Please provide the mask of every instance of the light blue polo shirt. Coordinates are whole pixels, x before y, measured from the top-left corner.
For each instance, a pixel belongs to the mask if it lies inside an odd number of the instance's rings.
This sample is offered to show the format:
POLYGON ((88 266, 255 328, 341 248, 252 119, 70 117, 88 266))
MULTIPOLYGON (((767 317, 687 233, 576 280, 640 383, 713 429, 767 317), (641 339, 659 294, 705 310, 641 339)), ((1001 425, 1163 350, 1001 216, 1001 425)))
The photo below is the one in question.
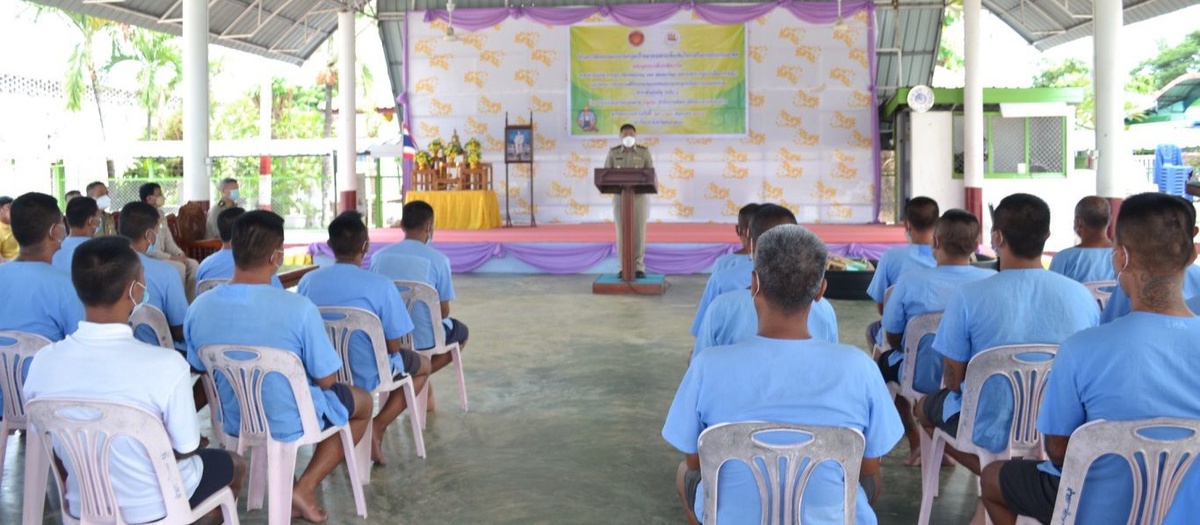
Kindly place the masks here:
POLYGON ((936 262, 930 246, 922 244, 912 244, 888 250, 880 259, 867 290, 868 295, 878 304, 884 304, 886 290, 899 282, 901 277, 910 270, 935 267, 936 262))
POLYGON ((1076 246, 1061 251, 1053 256, 1049 269, 1081 283, 1115 280, 1116 275, 1112 265, 1112 247, 1084 248, 1076 246))
MULTIPOLYGON (((386 246, 375 253, 372 257, 371 270, 380 273, 393 280, 401 279, 410 280, 414 275, 389 275, 376 259, 381 256, 404 255, 425 259, 430 264, 425 282, 437 290, 439 301, 446 302, 455 300, 455 295, 450 264, 448 257, 426 244, 408 239, 386 246)), ((431 320, 435 314, 440 317, 440 312, 428 312, 425 308, 415 307, 410 314, 415 327, 413 332, 414 344, 418 349, 425 349, 434 347, 434 335, 431 330, 433 325, 431 320)), ((443 329, 449 329, 449 319, 443 319, 443 329)))
POLYGON ((736 260, 734 264, 710 275, 703 293, 699 302, 691 330, 692 336, 697 336, 700 331, 700 325, 704 320, 706 312, 711 302, 724 293, 749 288, 751 283, 751 275, 754 268, 753 263, 748 257, 743 260, 736 260))
MULTIPOLYGON (((306 297, 319 307, 335 306, 360 308, 374 313, 381 321, 384 338, 388 340, 399 339, 413 330, 413 324, 399 292, 390 279, 351 264, 337 263, 306 274, 299 283, 297 293, 306 297)), ((350 341, 349 358, 352 378, 355 386, 371 391, 377 387, 380 381, 375 358, 375 349, 367 334, 360 331, 353 334, 350 341)), ((393 373, 404 372, 404 364, 400 353, 388 354, 393 373)))
POLYGON ((741 264, 745 264, 750 262, 750 254, 745 254, 731 253, 720 256, 715 261, 711 273, 715 273, 729 267, 741 264))
MULTIPOLYGON (((236 266, 233 257, 232 249, 223 249, 210 255, 200 262, 197 272, 196 280, 197 284, 202 281, 208 279, 223 279, 228 280, 232 278, 236 266)), ((272 275, 271 280, 271 285, 279 289, 284 289, 278 275, 272 275)))
POLYGON ((59 250, 53 256, 52 265, 70 275, 73 255, 77 247, 87 241, 92 239, 92 237, 82 236, 67 236, 64 240, 59 250))
MULTIPOLYGON (((996 275, 995 271, 967 265, 947 265, 924 269, 915 269, 909 272, 895 285, 890 299, 884 307, 882 319, 882 330, 894 334, 903 334, 909 321, 920 315, 944 311, 950 300, 963 284, 980 280, 996 275)), ((942 360, 940 355, 931 354, 933 337, 927 336, 918 344, 916 375, 913 386, 916 391, 931 394, 940 388, 942 375, 942 360)), ((889 355, 889 366, 895 366, 904 359, 903 348, 889 355)))
MULTIPOLYGON (((1118 283, 1110 297, 1108 302, 1101 314, 1101 323, 1106 324, 1129 313, 1132 309, 1131 301, 1128 295, 1123 291, 1118 283)), ((1200 295, 1200 266, 1194 265, 1189 265, 1185 273, 1183 285, 1183 297, 1188 298, 1200 295)))
MULTIPOLYGON (((752 339, 757 335, 758 319, 750 289, 743 289, 725 293, 718 297, 710 304, 697 336, 692 358, 705 348, 735 344, 752 339)), ((808 330, 813 339, 837 344, 839 336, 836 313, 828 300, 822 299, 813 303, 808 315, 808 330)))
MULTIPOLYGON (((876 458, 888 453, 904 434, 900 419, 875 364, 858 348, 812 340, 779 340, 756 337, 743 343, 706 349, 692 360, 672 402, 661 434, 665 440, 684 454, 696 454, 699 435, 706 429, 719 423, 757 421, 847 427, 861 431, 865 438, 864 458, 876 458)), ((721 523, 757 523, 761 522, 759 495, 747 466, 731 462, 721 469, 718 516, 721 523)), ((804 492, 802 523, 842 523, 844 478, 841 469, 829 463, 817 467, 804 492)), ((857 487, 856 524, 875 524, 877 519, 861 487, 857 487)), ((703 520, 703 491, 700 486, 693 507, 703 520)))
MULTIPOLYGON (((963 284, 947 305, 933 345, 934 350, 946 357, 969 364, 971 358, 984 351, 998 346, 1020 344, 1059 344, 1078 331, 1098 325, 1099 312, 1089 291, 1081 284, 1058 274, 1042 269, 1015 269, 1002 271, 996 275, 979 281, 963 284)), ((993 376, 986 381, 981 392, 973 439, 974 443, 991 451, 1000 451, 1006 446, 1011 425, 1014 400, 1007 380, 1000 376, 993 376)), ((948 418, 961 411, 961 395, 951 392, 944 401, 943 416, 948 418)))
MULTIPOLYGON (((187 315, 188 305, 181 278, 178 270, 168 264, 139 253, 139 258, 143 265, 146 287, 148 294, 147 304, 155 307, 164 313, 169 326, 182 326, 187 315)), ((135 338, 144 343, 157 346, 158 340, 152 329, 146 325, 140 325, 134 331, 135 338)))
MULTIPOLYGON (((75 331, 85 315, 84 308, 76 293, 69 274, 43 262, 29 262, 15 260, 0 264, 0 320, 0 330, 20 331, 39 335, 53 342, 60 341, 75 331)), ((0 407, 3 402, 3 391, 0 389, 0 407)), ((24 363, 24 373, 28 372, 28 363, 24 363)))
MULTIPOLYGON (((197 370, 206 370, 199 356, 199 348, 209 344, 227 344, 265 346, 293 352, 299 356, 307 373, 316 416, 320 424, 324 417, 337 426, 348 422, 349 413, 332 390, 322 390, 314 381, 329 376, 340 370, 341 360, 325 332, 323 320, 317 308, 308 298, 266 285, 225 284, 199 296, 188 310, 184 326, 188 362, 197 370)), ((290 387, 282 377, 270 376, 264 381, 263 394, 272 435, 282 441, 294 441, 302 435, 298 409, 290 387)), ((235 435, 240 429, 240 410, 233 392, 222 376, 217 376, 217 386, 224 411, 224 430, 235 435)))
MULTIPOLYGON (((1197 356, 1197 343, 1200 339, 1200 317, 1182 318, 1144 312, 1133 312, 1110 323, 1077 333, 1062 343, 1049 376, 1038 418, 1037 429, 1047 435, 1068 436, 1084 423, 1096 420, 1123 421, 1162 417, 1200 419, 1200 360, 1197 356)), ((1109 456, 1098 459, 1089 470, 1076 511, 1078 523, 1104 523, 1129 514, 1133 486, 1129 468, 1124 460, 1109 456)), ((1200 523, 1200 469, 1193 467, 1184 480, 1164 523, 1174 525, 1200 523)), ((1058 474, 1052 464, 1047 462, 1041 467, 1050 474, 1058 474)))

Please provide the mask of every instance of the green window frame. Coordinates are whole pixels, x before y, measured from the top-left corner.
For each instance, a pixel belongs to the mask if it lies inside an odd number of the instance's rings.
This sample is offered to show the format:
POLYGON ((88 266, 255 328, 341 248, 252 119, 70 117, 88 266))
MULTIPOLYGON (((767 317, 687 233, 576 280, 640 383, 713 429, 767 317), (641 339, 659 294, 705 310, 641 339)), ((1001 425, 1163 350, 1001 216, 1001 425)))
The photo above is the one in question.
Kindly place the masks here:
MULTIPOLYGON (((1069 172, 1067 138, 1067 117, 1003 117, 997 112, 985 112, 984 136, 986 144, 984 174, 984 180, 1017 179, 1049 179, 1066 178, 1069 172), (1001 139, 1009 141, 1008 147, 1012 146, 1013 138, 998 133, 996 128, 1001 119, 1008 121, 1020 121, 1022 136, 1014 141, 1021 147, 1017 156, 1026 167, 1026 173, 1019 173, 1015 168, 998 170, 996 144, 1001 139), (1052 122, 1058 125, 1059 137, 1051 143, 1059 146, 1060 151, 1052 152, 1053 160, 1059 162, 1057 171, 1045 168, 1035 171, 1034 160, 1049 160, 1044 151, 1035 159, 1034 131, 1031 127, 1044 125, 1052 122)), ((962 167, 954 148, 963 140, 956 136, 951 148, 952 178, 956 180, 963 179, 962 167)), ((954 119, 962 119, 962 112, 954 112, 954 119)), ((1005 164, 1013 164, 1011 156, 1005 160, 1005 164)))

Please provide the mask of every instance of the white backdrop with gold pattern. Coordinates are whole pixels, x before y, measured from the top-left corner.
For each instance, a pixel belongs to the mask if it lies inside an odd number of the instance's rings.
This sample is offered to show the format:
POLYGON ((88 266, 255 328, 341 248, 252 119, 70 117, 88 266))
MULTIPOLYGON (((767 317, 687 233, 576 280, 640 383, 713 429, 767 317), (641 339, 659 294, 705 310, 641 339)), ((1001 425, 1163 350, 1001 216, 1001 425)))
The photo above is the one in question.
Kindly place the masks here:
MULTIPOLYGON (((749 202, 777 202, 794 209, 800 222, 863 223, 874 221, 876 113, 870 92, 869 19, 865 10, 847 19, 844 30, 800 20, 780 9, 747 23, 750 134, 740 138, 697 138, 638 136, 639 143, 651 149, 660 184, 658 196, 651 197, 650 222, 734 222, 738 207, 749 202)), ((422 148, 435 137, 447 140, 456 129, 464 142, 473 136, 482 142, 485 162, 495 162, 496 188, 504 207, 504 191, 510 195, 514 222, 529 220, 529 169, 527 165, 510 166, 511 187, 505 188, 502 151, 505 111, 513 123, 526 123, 531 113, 535 122, 534 204, 539 223, 586 223, 612 220, 611 197, 599 194, 593 184, 592 169, 602 166, 613 139, 570 138, 568 98, 569 28, 512 19, 476 32, 459 31, 458 41, 444 41, 445 22, 422 22, 418 16, 410 16, 409 93, 413 137, 422 148)), ((686 10, 664 23, 704 23, 686 10)), ((586 24, 614 23, 596 14, 586 24)))

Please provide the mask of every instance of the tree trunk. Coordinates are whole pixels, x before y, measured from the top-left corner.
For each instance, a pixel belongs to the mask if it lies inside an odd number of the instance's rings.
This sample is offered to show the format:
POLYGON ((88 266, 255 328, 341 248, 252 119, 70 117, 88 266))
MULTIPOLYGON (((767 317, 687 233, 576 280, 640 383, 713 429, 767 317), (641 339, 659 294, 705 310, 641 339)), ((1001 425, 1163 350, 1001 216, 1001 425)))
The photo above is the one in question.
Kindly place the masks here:
MULTIPOLYGON (((324 123, 323 138, 330 138, 332 134, 332 98, 333 90, 332 85, 326 83, 325 88, 324 123)), ((325 188, 325 182, 330 179, 333 168, 332 164, 333 160, 332 155, 327 155, 322 165, 322 192, 324 198, 325 188)), ((336 214, 336 203, 334 203, 334 209, 336 214)), ((324 220, 324 212, 322 214, 324 220)), ((323 220, 322 223, 327 222, 323 220)))
POLYGON ((108 155, 107 146, 107 137, 103 112, 101 105, 101 97, 99 92, 98 77, 94 65, 89 63, 88 66, 90 80, 97 111, 102 137, 102 144, 106 149, 105 153, 106 157, 106 169, 108 180, 115 178, 115 164, 113 159, 108 155))

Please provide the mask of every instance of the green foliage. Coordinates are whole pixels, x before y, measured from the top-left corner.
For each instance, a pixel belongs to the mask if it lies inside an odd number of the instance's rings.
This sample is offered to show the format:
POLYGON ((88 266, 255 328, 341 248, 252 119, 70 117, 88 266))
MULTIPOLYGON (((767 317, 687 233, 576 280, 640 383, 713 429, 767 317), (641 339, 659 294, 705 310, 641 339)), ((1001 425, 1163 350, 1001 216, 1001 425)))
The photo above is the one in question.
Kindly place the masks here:
POLYGON ((160 138, 154 136, 154 118, 160 109, 173 94, 182 77, 182 57, 180 49, 174 44, 174 37, 168 34, 137 28, 127 31, 125 39, 114 42, 112 56, 102 70, 108 72, 125 63, 137 68, 136 79, 138 83, 137 92, 140 104, 147 113, 145 139, 160 138))
POLYGON ((937 56, 937 66, 941 67, 948 70, 958 70, 963 68, 964 64, 964 59, 961 52, 958 48, 960 43, 953 42, 946 37, 947 29, 959 22, 962 17, 962 7, 961 3, 953 3, 946 6, 944 10, 944 17, 942 25, 942 29, 937 56))
POLYGON ((1092 82, 1092 74, 1089 64, 1073 57, 1056 62, 1043 61, 1041 65, 1041 71, 1032 78, 1033 87, 1072 87, 1083 88, 1085 93, 1084 101, 1076 107, 1076 126, 1089 129, 1094 128, 1095 97, 1092 82))
POLYGON ((1176 78, 1187 73, 1200 71, 1200 29, 1186 36, 1183 42, 1175 46, 1170 47, 1160 44, 1159 53, 1156 57, 1142 61, 1136 67, 1132 69, 1130 75, 1134 77, 1146 77, 1145 85, 1151 87, 1145 92, 1154 92, 1160 90, 1176 78))

